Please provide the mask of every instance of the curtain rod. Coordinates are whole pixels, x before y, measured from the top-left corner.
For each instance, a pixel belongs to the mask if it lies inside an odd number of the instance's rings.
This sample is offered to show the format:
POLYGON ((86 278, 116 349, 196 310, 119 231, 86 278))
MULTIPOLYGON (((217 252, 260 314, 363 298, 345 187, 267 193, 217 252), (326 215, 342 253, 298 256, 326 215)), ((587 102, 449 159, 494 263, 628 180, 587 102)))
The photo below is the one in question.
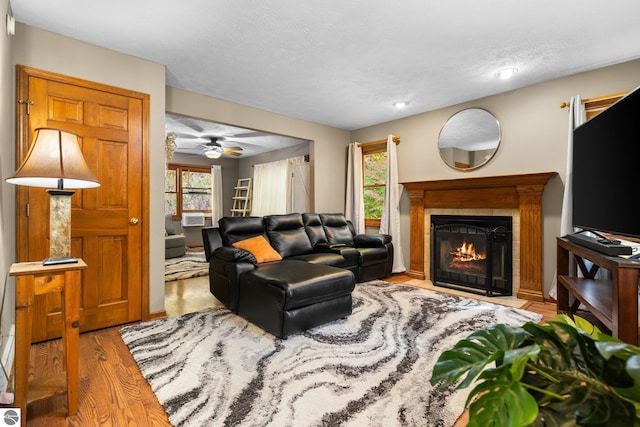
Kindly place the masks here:
MULTIPOLYGON (((381 139, 379 140, 366 142, 364 143, 359 143, 358 146, 362 146, 371 144, 375 144, 386 143, 387 141, 387 139, 381 139)), ((398 135, 394 135, 393 134, 392 139, 397 146, 400 142, 400 136, 398 135)))
MULTIPOLYGON (((592 98, 584 99, 580 102, 584 103, 582 104, 586 103, 595 102, 601 100, 610 98, 619 97, 626 95, 629 92, 619 92, 613 94, 596 97, 592 98)), ((564 102, 560 103, 560 108, 565 108, 570 106, 570 102, 564 102)))

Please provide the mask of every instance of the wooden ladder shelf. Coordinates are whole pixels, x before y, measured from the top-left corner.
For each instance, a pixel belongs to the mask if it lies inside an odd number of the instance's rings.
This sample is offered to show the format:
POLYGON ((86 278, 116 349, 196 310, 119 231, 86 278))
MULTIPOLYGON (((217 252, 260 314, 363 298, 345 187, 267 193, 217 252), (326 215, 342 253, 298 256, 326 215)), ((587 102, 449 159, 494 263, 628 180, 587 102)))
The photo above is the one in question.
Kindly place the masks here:
POLYGON ((252 185, 252 178, 243 178, 238 180, 235 189, 235 194, 233 198, 233 206, 231 210, 231 216, 246 216, 250 215, 251 211, 252 185))

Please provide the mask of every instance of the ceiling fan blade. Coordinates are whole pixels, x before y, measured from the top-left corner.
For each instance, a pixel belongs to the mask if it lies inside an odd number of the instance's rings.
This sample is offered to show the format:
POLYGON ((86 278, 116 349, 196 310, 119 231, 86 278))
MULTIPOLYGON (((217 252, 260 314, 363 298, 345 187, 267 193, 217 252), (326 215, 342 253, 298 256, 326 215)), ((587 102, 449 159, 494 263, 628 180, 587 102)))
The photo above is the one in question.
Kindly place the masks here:
POLYGON ((225 149, 232 150, 236 150, 241 151, 244 149, 241 147, 237 147, 237 146, 235 147, 225 147, 225 149))
POLYGON ((241 152, 233 151, 229 150, 225 148, 223 150, 223 154, 235 156, 241 156, 242 154, 241 152))
POLYGON ((192 129, 199 133, 203 131, 204 129, 198 124, 196 120, 187 117, 181 116, 176 120, 179 122, 183 124, 183 125, 192 129))
POLYGON ((188 141, 180 141, 178 145, 180 147, 178 148, 187 149, 193 149, 202 148, 202 144, 197 141, 194 141, 190 140, 188 141))

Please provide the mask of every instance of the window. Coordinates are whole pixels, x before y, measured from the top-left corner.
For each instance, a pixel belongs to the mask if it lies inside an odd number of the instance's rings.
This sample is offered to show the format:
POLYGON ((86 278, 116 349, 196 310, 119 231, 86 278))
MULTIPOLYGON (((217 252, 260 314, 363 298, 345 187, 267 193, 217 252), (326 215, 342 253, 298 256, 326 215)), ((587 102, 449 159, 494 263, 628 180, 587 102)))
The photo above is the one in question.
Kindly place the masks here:
POLYGON ((385 188, 387 172, 387 161, 386 140, 385 142, 362 145, 363 163, 363 188, 365 219, 365 226, 370 227, 379 227, 383 210, 386 186, 385 188))
POLYGON ((169 164, 165 179, 165 214, 171 214, 175 220, 181 219, 182 213, 189 212, 202 212, 209 216, 211 215, 212 205, 211 172, 210 168, 175 164, 169 164))
POLYGON ((585 111, 587 120, 589 120, 597 115, 606 109, 627 94, 623 92, 589 99, 583 101, 585 107, 585 111))

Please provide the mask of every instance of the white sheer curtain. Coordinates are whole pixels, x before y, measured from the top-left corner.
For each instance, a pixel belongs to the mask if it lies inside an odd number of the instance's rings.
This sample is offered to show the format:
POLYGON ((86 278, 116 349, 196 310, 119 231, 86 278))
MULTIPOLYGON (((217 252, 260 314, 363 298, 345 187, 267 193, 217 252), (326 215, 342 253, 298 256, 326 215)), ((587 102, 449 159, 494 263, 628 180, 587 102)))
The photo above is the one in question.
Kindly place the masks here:
POLYGON ((267 163, 254 165, 253 196, 252 215, 257 216, 262 216, 272 214, 281 214, 290 213, 292 201, 292 177, 295 163, 304 162, 304 156, 292 158, 267 163))
POLYGON ((406 271, 402 251, 399 203, 403 188, 398 181, 397 155, 396 144, 393 140, 393 135, 389 135, 387 142, 387 174, 385 188, 386 186, 384 204, 380 226, 380 233, 391 235, 394 248, 394 255, 392 272, 397 273, 406 271))
MULTIPOLYGON (((573 167, 572 163, 573 151, 573 130, 578 126, 586 121, 586 112, 580 96, 574 96, 571 100, 569 110, 567 150, 566 168, 563 199, 560 226, 560 237, 574 232, 572 221, 572 185, 573 167)), ((554 299, 557 295, 557 274, 554 274, 552 285, 549 295, 554 299)))
POLYGON ((312 183, 310 163, 308 161, 303 163, 297 163, 293 165, 294 169, 293 176, 292 200, 291 204, 292 208, 292 212, 310 212, 312 209, 312 183))
POLYGON ((363 190, 362 159, 362 150, 358 143, 354 142, 349 145, 348 150, 347 181, 345 208, 345 215, 346 219, 350 220, 354 226, 356 233, 361 234, 365 233, 364 202, 363 190))
POLYGON ((299 165, 304 162, 304 156, 300 156, 287 159, 287 175, 289 178, 287 181, 287 195, 286 193, 287 201, 287 209, 285 213, 290 213, 295 212, 295 208, 294 191, 296 184, 296 179, 300 179, 300 174, 296 172, 296 165, 299 165))
POLYGON ((222 167, 219 165, 211 165, 211 186, 212 204, 211 202, 212 210, 212 226, 216 228, 218 224, 218 220, 224 216, 223 211, 223 198, 222 175, 222 167))

